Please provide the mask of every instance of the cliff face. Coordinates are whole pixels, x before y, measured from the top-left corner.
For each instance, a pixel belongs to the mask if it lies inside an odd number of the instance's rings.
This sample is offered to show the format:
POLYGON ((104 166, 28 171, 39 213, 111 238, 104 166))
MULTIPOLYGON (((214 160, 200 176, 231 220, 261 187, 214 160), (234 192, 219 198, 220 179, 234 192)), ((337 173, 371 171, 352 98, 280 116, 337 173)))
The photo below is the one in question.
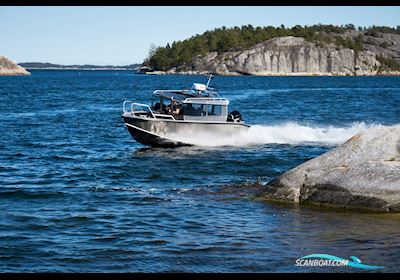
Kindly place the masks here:
POLYGON ((7 58, 3 56, 0 56, 0 75, 29 75, 31 74, 22 67, 18 65, 17 64, 16 62, 12 61, 7 58))
POLYGON ((374 52, 368 51, 355 52, 354 50, 333 45, 333 44, 322 47, 306 41, 304 38, 287 36, 275 38, 256 45, 249 49, 244 51, 233 51, 220 54, 213 52, 204 57, 196 58, 191 69, 187 73, 192 74, 210 72, 222 75, 236 75, 240 74, 257 75, 338 75, 342 76, 349 75, 376 75, 378 71, 380 64, 374 52))

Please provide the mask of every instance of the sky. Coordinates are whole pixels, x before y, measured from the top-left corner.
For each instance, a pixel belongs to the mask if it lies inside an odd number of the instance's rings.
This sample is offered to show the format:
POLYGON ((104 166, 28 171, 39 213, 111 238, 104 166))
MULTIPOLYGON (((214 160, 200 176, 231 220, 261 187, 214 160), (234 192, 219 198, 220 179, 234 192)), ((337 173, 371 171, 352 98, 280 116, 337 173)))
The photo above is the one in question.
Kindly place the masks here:
POLYGON ((142 63, 147 56, 151 44, 163 46, 174 41, 183 40, 197 34, 223 26, 230 27, 250 24, 254 26, 279 26, 283 23, 287 28, 296 25, 330 24, 339 25, 351 23, 357 26, 383 25, 394 27, 400 24, 400 6, 383 6, 335 7, 323 6, 319 7, 295 6, 193 6, 124 6, 98 7, 94 6, 64 7, 55 6, 51 7, 23 7, 1 6, 0 11, 0 54, 20 63, 25 62, 46 62, 64 64, 125 65, 135 63, 142 63))

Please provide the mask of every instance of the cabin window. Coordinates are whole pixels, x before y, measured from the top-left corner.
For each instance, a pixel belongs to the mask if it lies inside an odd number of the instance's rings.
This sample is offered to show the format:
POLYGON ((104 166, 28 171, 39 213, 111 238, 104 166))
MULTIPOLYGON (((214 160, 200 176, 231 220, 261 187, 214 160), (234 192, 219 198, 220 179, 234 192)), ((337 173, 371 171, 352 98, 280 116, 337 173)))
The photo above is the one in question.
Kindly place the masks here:
POLYGON ((188 103, 190 104, 184 104, 184 114, 188 116, 206 116, 207 111, 207 105, 203 104, 192 104, 188 103))
POLYGON ((222 106, 220 105, 213 105, 209 104, 208 107, 208 113, 209 117, 211 115, 221 115, 222 112, 221 109, 222 106))
POLYGON ((184 103, 183 106, 183 111, 184 119, 187 120, 194 120, 200 118, 204 118, 204 120, 213 121, 224 121, 226 120, 227 112, 227 105, 209 104, 200 104, 188 103, 184 103))

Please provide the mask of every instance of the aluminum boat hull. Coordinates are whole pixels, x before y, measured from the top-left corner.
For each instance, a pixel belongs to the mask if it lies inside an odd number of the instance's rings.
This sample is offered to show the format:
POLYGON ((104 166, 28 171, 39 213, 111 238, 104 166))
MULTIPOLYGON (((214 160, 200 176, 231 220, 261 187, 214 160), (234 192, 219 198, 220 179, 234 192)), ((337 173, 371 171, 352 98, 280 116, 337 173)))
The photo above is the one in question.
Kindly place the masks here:
POLYGON ((208 135, 212 134, 213 137, 227 137, 234 136, 240 133, 246 132, 251 126, 242 123, 226 122, 200 122, 194 121, 174 120, 139 117, 129 113, 124 113, 122 116, 124 123, 131 135, 137 142, 154 147, 166 147, 189 146, 195 145, 189 142, 184 140, 176 135, 183 135, 188 139, 195 139, 201 135, 208 135))

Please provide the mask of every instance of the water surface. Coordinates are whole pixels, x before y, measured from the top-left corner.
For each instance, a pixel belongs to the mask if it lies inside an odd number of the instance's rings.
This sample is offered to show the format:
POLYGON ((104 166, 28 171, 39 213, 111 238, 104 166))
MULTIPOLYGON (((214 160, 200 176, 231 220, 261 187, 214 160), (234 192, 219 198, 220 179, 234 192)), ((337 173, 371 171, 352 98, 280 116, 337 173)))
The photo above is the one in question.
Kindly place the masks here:
POLYGON ((356 256, 366 264, 386 266, 381 271, 398 272, 400 245, 400 219, 395 216, 350 213, 265 203, 250 199, 244 188, 236 192, 226 186, 257 182, 267 182, 281 173, 338 145, 354 134, 371 126, 397 124, 400 119, 400 78, 394 77, 215 77, 213 84, 221 94, 231 100, 230 108, 239 110, 248 124, 255 125, 250 134, 234 143, 210 143, 205 147, 183 147, 175 149, 148 148, 134 141, 123 124, 120 116, 124 99, 150 103, 152 90, 190 87, 192 82, 205 82, 207 78, 199 76, 171 76, 135 75, 125 71, 32 71, 32 75, 25 77, 0 77, 0 272, 254 272, 359 271, 351 268, 307 268, 295 266, 295 259, 314 253, 330 254, 345 258, 356 256))

